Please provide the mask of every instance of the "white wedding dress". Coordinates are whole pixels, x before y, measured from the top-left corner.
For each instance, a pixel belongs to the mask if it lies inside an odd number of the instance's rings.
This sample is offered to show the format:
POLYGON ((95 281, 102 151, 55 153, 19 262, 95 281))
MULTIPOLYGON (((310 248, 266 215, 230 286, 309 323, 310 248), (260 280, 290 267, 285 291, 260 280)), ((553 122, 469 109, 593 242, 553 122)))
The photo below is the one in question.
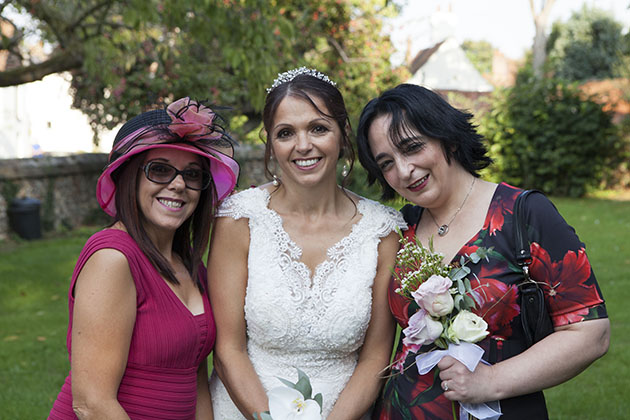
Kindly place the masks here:
MULTIPOLYGON (((314 275, 300 259, 302 251, 291 239, 284 229, 281 217, 268 207, 270 195, 265 189, 253 188, 228 197, 218 211, 218 217, 249 218, 250 244, 248 259, 248 279, 244 309, 248 336, 247 346, 250 359, 266 391, 282 385, 278 377, 297 382, 297 367, 310 377, 314 394, 323 393, 323 418, 327 417, 355 368, 371 315, 372 286, 377 266, 377 250, 380 239, 397 227, 406 228, 405 222, 397 211, 371 200, 361 198, 356 207, 362 218, 353 226, 350 234, 327 250, 327 259, 317 266, 314 275)), ((215 418, 221 420, 243 419, 218 377, 214 373, 209 381, 215 418)))

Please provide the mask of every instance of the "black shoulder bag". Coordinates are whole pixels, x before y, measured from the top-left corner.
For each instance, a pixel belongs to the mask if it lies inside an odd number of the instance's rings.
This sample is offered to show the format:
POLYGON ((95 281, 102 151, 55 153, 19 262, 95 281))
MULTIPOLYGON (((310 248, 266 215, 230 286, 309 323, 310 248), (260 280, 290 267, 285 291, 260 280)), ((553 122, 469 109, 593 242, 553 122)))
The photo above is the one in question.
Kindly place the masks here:
POLYGON ((545 302, 543 291, 537 282, 530 277, 529 270, 529 266, 532 261, 526 225, 524 218, 524 205, 526 197, 530 194, 539 191, 535 190, 524 190, 516 199, 513 211, 513 219, 516 262, 523 269, 524 281, 520 282, 519 288, 521 319, 526 346, 529 347, 546 337, 554 331, 553 325, 545 302))

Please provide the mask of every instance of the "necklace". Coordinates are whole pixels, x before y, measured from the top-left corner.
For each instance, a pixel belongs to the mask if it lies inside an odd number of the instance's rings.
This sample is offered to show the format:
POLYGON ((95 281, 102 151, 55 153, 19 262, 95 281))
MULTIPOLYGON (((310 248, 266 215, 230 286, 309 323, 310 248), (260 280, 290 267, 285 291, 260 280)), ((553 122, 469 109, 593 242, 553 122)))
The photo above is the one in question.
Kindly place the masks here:
POLYGON ((448 233, 450 224, 454 221, 455 218, 463 207, 467 200, 472 190, 476 180, 476 177, 473 177, 473 180, 469 189, 461 205, 457 209, 455 213, 447 224, 439 225, 435 218, 427 207, 427 210, 433 221, 438 228, 437 234, 441 237, 445 236, 448 233))

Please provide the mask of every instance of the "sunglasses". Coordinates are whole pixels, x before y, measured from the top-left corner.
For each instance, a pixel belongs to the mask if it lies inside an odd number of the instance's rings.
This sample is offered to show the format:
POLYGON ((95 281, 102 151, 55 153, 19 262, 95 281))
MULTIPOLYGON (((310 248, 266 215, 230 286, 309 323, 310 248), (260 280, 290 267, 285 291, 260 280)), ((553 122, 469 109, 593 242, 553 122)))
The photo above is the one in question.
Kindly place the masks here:
POLYGON ((169 184, 179 175, 181 174, 187 188, 194 190, 204 190, 208 188, 212 180, 211 173, 205 170, 198 168, 187 168, 181 171, 171 165, 161 162, 153 161, 143 166, 144 173, 147 179, 158 184, 169 184))

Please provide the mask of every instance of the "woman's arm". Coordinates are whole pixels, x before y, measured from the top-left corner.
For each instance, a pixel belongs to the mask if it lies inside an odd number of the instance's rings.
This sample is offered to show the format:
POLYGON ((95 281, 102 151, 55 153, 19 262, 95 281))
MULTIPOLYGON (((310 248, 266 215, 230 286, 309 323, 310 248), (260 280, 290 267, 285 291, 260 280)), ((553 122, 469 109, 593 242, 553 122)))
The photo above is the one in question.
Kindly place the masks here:
POLYGON ((221 217, 216 220, 212 236, 208 265, 208 289, 217 327, 217 333, 213 359, 216 371, 233 401, 246 418, 253 419, 253 413, 268 410, 268 400, 263 387, 252 365, 247 352, 247 337, 244 307, 248 273, 247 263, 249 248, 249 234, 248 219, 235 220, 228 217, 221 217))
POLYGON ((74 292, 75 301, 73 314, 71 368, 72 382, 73 408, 78 419, 125 419, 129 418, 117 400, 118 387, 125 370, 136 314, 136 290, 126 257, 121 252, 111 249, 102 249, 97 251, 88 259, 76 281, 74 292))
POLYGON ((392 233, 381 240, 378 250, 378 264, 373 286, 372 309, 370 322, 356 368, 348 383, 340 395, 328 419, 358 419, 367 412, 377 397, 380 391, 387 367, 389 363, 394 339, 395 326, 393 318, 390 312, 387 298, 391 272, 399 246, 397 233, 392 233))
POLYGON ((441 381, 447 381, 449 390, 445 395, 448 399, 472 403, 504 399, 545 389, 562 383, 574 377, 584 370, 594 361, 605 354, 608 349, 610 337, 610 325, 607 317, 556 327, 556 331, 520 354, 491 366, 480 364, 474 372, 469 372, 466 367, 453 358, 445 357, 439 364, 441 381))
POLYGON ((207 357, 199 366, 197 374, 197 387, 196 420, 213 420, 213 415, 208 383, 208 374, 207 357))

